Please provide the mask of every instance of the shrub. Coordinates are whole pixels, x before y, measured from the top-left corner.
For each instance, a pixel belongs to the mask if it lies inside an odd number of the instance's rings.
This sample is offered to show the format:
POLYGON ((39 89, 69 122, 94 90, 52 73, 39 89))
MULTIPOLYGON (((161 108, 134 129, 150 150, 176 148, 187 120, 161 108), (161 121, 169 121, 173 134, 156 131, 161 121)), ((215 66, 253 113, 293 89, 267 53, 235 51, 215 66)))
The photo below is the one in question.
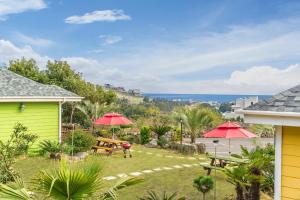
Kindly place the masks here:
POLYGON ((203 200, 205 200, 205 194, 209 192, 209 191, 213 189, 214 185, 214 183, 213 179, 209 176, 199 176, 198 178, 194 179, 194 186, 197 190, 203 194, 203 200))
POLYGON ((27 127, 23 126, 22 124, 18 123, 14 128, 13 132, 10 136, 9 140, 6 142, 4 142, 0 140, 0 183, 6 183, 14 180, 18 175, 14 170, 12 167, 15 162, 15 157, 22 154, 27 153, 29 148, 34 142, 37 138, 37 136, 32 134, 27 133, 27 127))
POLYGON ((162 136, 158 139, 157 143, 159 146, 164 148, 165 147, 168 145, 168 140, 163 136, 162 136))
POLYGON ((151 140, 150 136, 150 132, 151 132, 149 127, 142 127, 140 130, 141 144, 146 144, 150 142, 151 140))
POLYGON ((40 142, 39 146, 40 148, 40 152, 39 150, 40 155, 45 155, 47 153, 59 153, 61 150, 61 146, 58 142, 49 140, 45 140, 41 142, 40 142))
POLYGON ((72 146, 72 134, 70 134, 67 138, 65 142, 69 147, 66 148, 68 153, 72 153, 72 148, 74 153, 76 153, 89 150, 95 143, 95 138, 91 135, 87 133, 80 130, 78 131, 74 131, 73 136, 73 148, 72 146))

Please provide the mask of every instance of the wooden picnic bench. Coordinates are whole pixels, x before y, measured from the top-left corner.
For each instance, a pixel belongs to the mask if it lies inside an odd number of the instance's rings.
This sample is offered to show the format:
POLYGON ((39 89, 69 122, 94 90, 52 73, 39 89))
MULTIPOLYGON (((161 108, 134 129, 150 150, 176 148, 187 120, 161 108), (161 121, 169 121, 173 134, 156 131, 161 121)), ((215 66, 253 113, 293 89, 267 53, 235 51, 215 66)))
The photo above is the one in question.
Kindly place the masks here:
POLYGON ((208 175, 210 175, 212 169, 221 170, 222 170, 227 166, 225 165, 232 164, 244 164, 248 161, 244 159, 241 159, 232 157, 218 156, 208 155, 207 157, 212 160, 211 161, 210 164, 201 164, 201 165, 204 169, 208 171, 207 174, 208 175))
POLYGON ((95 146, 92 147, 95 153, 99 151, 97 150, 105 150, 103 151, 108 152, 108 155, 111 155, 113 151, 120 150, 122 149, 122 144, 126 142, 118 140, 117 140, 106 138, 99 137, 98 139, 97 137, 97 142, 95 146))

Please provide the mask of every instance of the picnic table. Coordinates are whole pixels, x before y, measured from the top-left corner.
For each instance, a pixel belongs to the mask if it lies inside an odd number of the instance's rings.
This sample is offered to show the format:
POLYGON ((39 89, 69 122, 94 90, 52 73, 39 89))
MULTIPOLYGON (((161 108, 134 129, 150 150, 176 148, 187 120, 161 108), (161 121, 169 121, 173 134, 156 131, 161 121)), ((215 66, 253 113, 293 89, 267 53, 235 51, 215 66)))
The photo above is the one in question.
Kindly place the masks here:
POLYGON ((207 175, 211 175, 210 174, 212 170, 212 169, 219 170, 223 170, 226 166, 228 164, 243 164, 247 163, 247 160, 245 159, 241 159, 233 157, 219 156, 208 155, 207 157, 211 160, 210 164, 201 164, 202 167, 206 170, 207 170, 207 175))
POLYGON ((116 140, 107 138, 99 137, 98 139, 97 137, 97 142, 95 146, 92 147, 95 153, 99 150, 103 150, 109 154, 107 155, 111 155, 113 151, 120 150, 122 149, 122 144, 127 143, 126 141, 116 140))

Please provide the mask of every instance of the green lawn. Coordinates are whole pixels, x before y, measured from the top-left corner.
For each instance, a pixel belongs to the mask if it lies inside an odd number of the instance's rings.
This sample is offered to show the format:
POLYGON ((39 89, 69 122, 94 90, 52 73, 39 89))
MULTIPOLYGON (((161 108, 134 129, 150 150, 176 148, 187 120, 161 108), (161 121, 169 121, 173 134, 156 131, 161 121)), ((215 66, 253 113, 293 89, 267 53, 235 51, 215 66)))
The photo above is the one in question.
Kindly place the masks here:
MULTIPOLYGON (((206 161, 203 156, 198 156, 203 160, 197 160, 193 159, 189 156, 185 156, 171 151, 159 149, 146 148, 138 145, 134 145, 133 150, 133 158, 124 159, 121 151, 113 154, 113 156, 108 157, 104 155, 93 155, 81 162, 99 162, 103 167, 103 176, 116 176, 117 174, 124 173, 139 172, 143 170, 151 170, 160 167, 171 167, 175 165, 186 164, 193 164, 206 161)), ((186 168, 167 170, 141 175, 146 180, 142 183, 120 191, 120 196, 122 200, 136 199, 141 196, 145 195, 148 190, 154 190, 159 192, 166 191, 169 193, 178 192, 178 195, 185 196, 189 199, 201 199, 202 195, 193 188, 193 179, 200 175, 204 175, 207 173, 200 166, 193 166, 189 168, 186 168)), ((58 162, 42 157, 30 157, 25 159, 19 159, 16 164, 16 168, 20 173, 26 182, 30 182, 32 178, 40 169, 50 169, 58 166, 58 162)), ((227 195, 234 193, 234 187, 226 181, 224 176, 221 172, 217 172, 217 189, 218 199, 222 199, 227 195)), ((108 186, 114 184, 118 179, 116 180, 108 181, 104 180, 104 184, 108 186)), ((211 192, 207 197, 208 200, 213 198, 211 192)))

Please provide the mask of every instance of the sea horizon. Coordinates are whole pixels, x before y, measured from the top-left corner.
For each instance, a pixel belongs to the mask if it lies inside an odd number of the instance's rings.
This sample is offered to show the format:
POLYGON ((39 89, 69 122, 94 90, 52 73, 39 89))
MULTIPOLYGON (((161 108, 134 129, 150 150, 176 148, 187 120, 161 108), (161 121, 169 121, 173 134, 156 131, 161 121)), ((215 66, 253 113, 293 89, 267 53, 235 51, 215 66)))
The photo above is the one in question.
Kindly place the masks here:
POLYGON ((236 100, 237 99, 251 97, 258 96, 259 100, 264 100, 269 98, 273 95, 265 95, 245 94, 190 94, 162 93, 143 93, 143 96, 148 97, 154 99, 162 99, 172 101, 179 101, 186 102, 184 101, 193 102, 214 102, 223 103, 232 102, 236 100))

